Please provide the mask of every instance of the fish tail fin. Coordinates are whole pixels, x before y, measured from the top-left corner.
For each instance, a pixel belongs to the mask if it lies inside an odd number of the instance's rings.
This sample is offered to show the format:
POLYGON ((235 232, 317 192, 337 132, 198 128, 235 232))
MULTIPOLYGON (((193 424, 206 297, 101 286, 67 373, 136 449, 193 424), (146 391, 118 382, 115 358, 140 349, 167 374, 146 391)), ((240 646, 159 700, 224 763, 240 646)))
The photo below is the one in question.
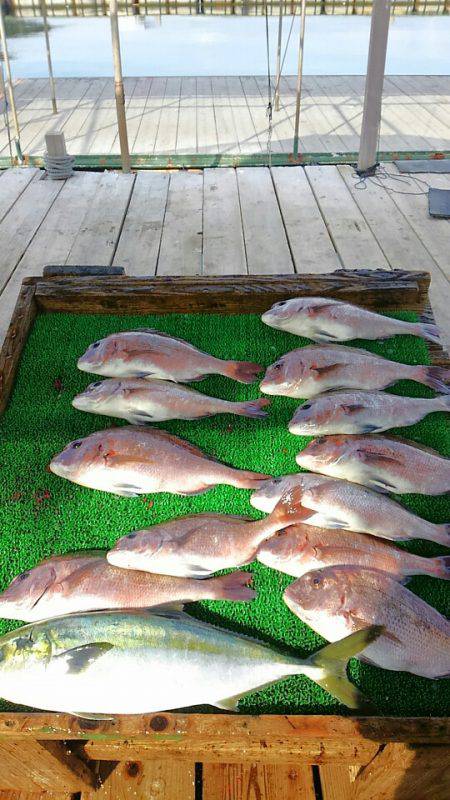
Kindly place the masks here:
POLYGON ((244 571, 235 571, 235 572, 212 578, 203 582, 208 594, 208 599, 226 600, 235 601, 250 601, 256 597, 256 591, 249 586, 252 580, 252 574, 244 571))
POLYGON ((249 384, 256 382, 258 380, 258 376, 264 367, 256 363, 250 362, 228 361, 230 362, 225 362, 223 374, 230 378, 242 383, 249 384))
POLYGON ((433 324, 423 323, 418 323, 413 325, 414 330, 413 331, 415 334, 423 338, 436 344, 441 344, 440 337, 440 331, 437 325, 433 324))
POLYGON ((303 491, 301 487, 297 486, 285 492, 270 515, 270 520, 277 525, 277 529, 279 529, 304 522, 311 516, 312 512, 308 509, 301 505, 303 491))
POLYGON ((374 625, 353 633, 337 642, 327 645, 308 658, 308 665, 314 668, 313 674, 306 674, 343 704, 350 708, 357 709, 368 713, 373 710, 364 696, 349 680, 346 673, 347 662, 350 658, 359 654, 383 632, 383 626, 374 625))
POLYGON ((450 580, 450 556, 442 556, 440 557, 424 559, 426 562, 423 566, 422 574, 424 574, 445 580, 450 580))
POLYGON ((423 535, 423 538, 427 538, 431 541, 441 544, 447 547, 450 547, 450 523, 445 523, 443 524, 430 524, 430 535, 423 535))
POLYGON ((437 366, 431 366, 430 367, 422 366, 417 367, 417 380, 436 391, 445 395, 450 393, 450 385, 446 385, 450 383, 450 369, 437 366))
POLYGON ((226 482, 237 488, 256 490, 263 486, 265 482, 272 479, 269 475, 254 472, 250 471, 231 468, 226 482))
POLYGON ((240 403, 233 403, 233 412, 238 415, 251 418, 262 419, 267 417, 268 413, 263 410, 266 406, 270 405, 271 400, 264 398, 260 398, 254 401, 248 401, 240 403))
POLYGON ((447 411, 445 412, 450 412, 450 394, 445 395, 440 395, 434 399, 436 410, 447 411))

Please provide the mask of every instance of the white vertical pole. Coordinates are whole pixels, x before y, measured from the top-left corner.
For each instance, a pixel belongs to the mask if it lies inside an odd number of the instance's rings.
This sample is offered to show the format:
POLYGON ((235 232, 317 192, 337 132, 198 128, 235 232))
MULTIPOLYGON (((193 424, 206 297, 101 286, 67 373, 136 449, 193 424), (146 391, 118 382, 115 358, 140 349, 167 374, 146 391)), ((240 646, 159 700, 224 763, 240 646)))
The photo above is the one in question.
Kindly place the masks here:
POLYGON ((364 172, 372 169, 376 166, 379 131, 381 120, 382 97, 388 37, 391 4, 390 0, 374 0, 372 11, 370 38, 365 88, 364 106, 360 140, 360 147, 357 168, 358 172, 364 172))
POLYGON ((7 87, 9 96, 11 109, 13 117, 17 140, 19 140, 20 132, 15 102, 10 64, 9 55, 7 47, 6 33, 2 5, 0 1, 0 37, 2 45, 5 66, 7 87))
POLYGON ((282 37, 283 15, 283 0, 279 0, 279 18, 278 35, 277 48, 276 71, 275 93, 274 98, 275 110, 279 112, 280 104, 280 91, 281 53, 282 37))
POLYGON ((53 73, 51 54, 49 32, 46 8, 46 0, 41 0, 41 13, 43 20, 46 49, 46 53, 49 77, 50 89, 53 113, 57 114, 56 94, 55 89, 55 83, 53 73))
POLYGON ((122 171, 128 174, 131 170, 131 166, 128 141, 127 126, 125 108, 125 100, 123 82, 118 21, 118 4, 117 0, 110 0, 110 17, 114 68, 115 94, 118 128, 121 154, 122 171))
POLYGON ((304 38, 305 34, 306 12, 306 0, 302 0, 301 5, 301 14, 299 39, 298 66, 296 96, 296 107, 294 131, 293 151, 294 157, 298 156, 299 138, 299 123, 300 117, 301 95, 303 71, 304 38))

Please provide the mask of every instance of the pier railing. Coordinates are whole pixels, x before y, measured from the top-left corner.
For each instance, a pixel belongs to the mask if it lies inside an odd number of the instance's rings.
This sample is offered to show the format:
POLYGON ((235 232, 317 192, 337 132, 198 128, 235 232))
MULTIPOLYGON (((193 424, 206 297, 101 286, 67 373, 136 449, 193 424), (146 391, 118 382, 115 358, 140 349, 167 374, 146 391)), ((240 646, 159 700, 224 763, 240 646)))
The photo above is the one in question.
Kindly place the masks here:
MULTIPOLYGON (((251 16, 265 14, 266 2, 261 0, 137 0, 118 0, 119 14, 132 15, 228 15, 251 16)), ((47 0, 46 4, 48 16, 107 16, 109 12, 109 0, 47 0)), ((371 15, 373 6, 372 0, 307 0, 306 6, 307 14, 314 15, 371 15)), ((450 0, 392 0, 391 13, 395 15, 413 14, 418 15, 450 14, 450 0)), ((7 13, 17 16, 40 16, 40 0, 2 0, 7 13)), ((282 0, 281 4, 285 15, 294 14, 297 2, 282 0)), ((271 15, 279 15, 280 0, 268 0, 267 7, 271 15)))

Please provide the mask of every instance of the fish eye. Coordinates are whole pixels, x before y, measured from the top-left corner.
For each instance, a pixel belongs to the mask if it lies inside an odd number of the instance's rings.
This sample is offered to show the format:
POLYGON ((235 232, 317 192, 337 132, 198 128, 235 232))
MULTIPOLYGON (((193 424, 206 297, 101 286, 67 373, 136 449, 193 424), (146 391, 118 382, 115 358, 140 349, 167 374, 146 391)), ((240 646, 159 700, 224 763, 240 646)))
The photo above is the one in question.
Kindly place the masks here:
POLYGON ((89 389, 93 389, 96 388, 101 385, 101 381, 97 381, 97 382, 92 383, 89 388, 89 389))
POLYGON ((280 307, 283 306, 287 303, 286 299, 285 301, 281 301, 277 304, 279 308, 280 307))
POLYGON ((91 345, 92 349, 95 349, 99 347, 100 343, 100 341, 96 341, 98 342, 95 342, 91 345))
POLYGON ((21 573, 17 578, 18 581, 22 581, 28 578, 30 574, 29 570, 25 572, 21 573))
POLYGON ((279 361, 281 362, 278 362, 273 365, 273 369, 276 370, 280 370, 282 367, 283 366, 283 362, 279 361))
POLYGON ((72 449, 76 449, 80 447, 82 443, 82 441, 80 440, 74 442, 70 445, 72 449))
POLYGON ((134 539, 135 538, 137 534, 134 532, 129 534, 128 534, 126 538, 130 539, 134 539))
POLYGON ((311 403, 306 403, 301 406, 302 411, 303 410, 306 410, 310 408, 311 408, 311 403))
POLYGON ((313 578, 312 583, 315 589, 320 587, 322 583, 322 579, 318 577, 314 577, 316 578, 313 578))

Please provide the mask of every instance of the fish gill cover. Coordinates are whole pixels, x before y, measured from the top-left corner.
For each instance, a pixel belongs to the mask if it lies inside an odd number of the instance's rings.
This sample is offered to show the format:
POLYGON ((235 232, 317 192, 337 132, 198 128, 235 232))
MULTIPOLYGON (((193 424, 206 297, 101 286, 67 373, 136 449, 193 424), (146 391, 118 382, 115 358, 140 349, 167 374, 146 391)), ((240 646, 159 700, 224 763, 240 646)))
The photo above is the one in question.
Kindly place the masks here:
MULTIPOLYGON (((72 440, 123 421, 81 412, 71 407, 71 399, 95 378, 76 369, 76 361, 90 343, 115 331, 151 326, 185 339, 220 358, 257 361, 265 367, 290 350, 310 341, 264 326, 257 315, 174 315, 120 316, 52 314, 38 316, 23 354, 13 395, 0 424, 0 590, 4 589, 14 576, 52 555, 88 548, 110 548, 119 537, 131 531, 184 514, 209 511, 262 517, 249 503, 250 492, 222 486, 192 498, 163 494, 127 499, 77 486, 46 471, 50 458, 72 440)), ((267 421, 224 415, 194 421, 170 421, 158 425, 200 446, 204 451, 235 466, 276 475, 297 471, 295 456, 312 438, 289 435, 287 424, 300 400, 273 396, 267 421)), ((259 599, 250 603, 206 601, 188 606, 189 612, 197 617, 255 637, 302 657, 318 649, 324 641, 289 611, 281 594, 294 579, 256 563, 246 568, 253 572, 259 599)), ((450 710, 450 680, 432 681, 406 674, 383 670, 352 660, 349 672, 352 679, 383 713, 402 715, 446 715, 450 710)), ((244 698, 239 705, 241 713, 346 713, 333 698, 305 677, 292 677, 244 698)), ((351 343, 393 360, 411 364, 430 363, 426 342, 412 336, 398 336, 382 342, 355 341, 351 343)), ((412 427, 392 431, 437 449, 443 456, 450 456, 449 426, 443 413, 434 413, 412 427)), ((259 397, 259 384, 245 386, 218 375, 191 385, 208 394, 237 402, 259 397)), ((418 515, 440 524, 450 519, 450 498, 407 495, 397 498, 418 515)), ((408 586, 445 615, 450 615, 450 583, 426 577, 415 577, 408 586)), ((402 381, 390 391, 417 397, 433 397, 433 391, 415 383, 402 381)), ((446 550, 429 542, 416 541, 407 545, 408 551, 432 557, 446 550)), ((0 635, 21 623, 0 620, 0 635)), ((395 317, 416 322, 417 315, 399 311, 395 317)))

